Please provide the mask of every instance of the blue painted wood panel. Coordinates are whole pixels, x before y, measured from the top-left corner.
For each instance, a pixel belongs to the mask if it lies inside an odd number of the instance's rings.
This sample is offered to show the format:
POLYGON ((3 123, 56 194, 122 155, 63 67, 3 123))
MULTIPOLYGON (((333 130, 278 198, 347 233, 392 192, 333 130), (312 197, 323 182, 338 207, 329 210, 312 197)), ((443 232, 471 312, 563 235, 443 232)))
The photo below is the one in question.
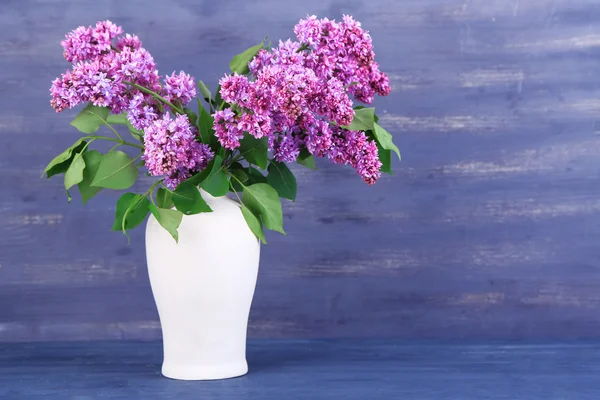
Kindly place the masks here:
POLYGON ((600 345, 596 342, 550 343, 458 343, 351 340, 250 340, 248 348, 249 375, 234 379, 208 382, 173 381, 160 376, 161 345, 155 342, 132 342, 0 344, 0 398, 13 399, 81 400, 86 399, 168 399, 179 400, 205 398, 261 400, 298 399, 319 399, 380 400, 397 399, 426 400, 463 400, 467 399, 504 400, 522 399, 533 400, 596 400, 600 395, 600 386, 597 377, 600 372, 600 345))
POLYGON ((50 80, 67 68, 58 41, 75 26, 109 18, 140 36, 165 73, 183 69, 213 86, 226 69, 231 56, 264 38, 290 38, 294 22, 308 13, 335 18, 351 13, 371 31, 381 68, 390 74, 394 92, 375 103, 403 153, 403 163, 395 165, 394 174, 368 189, 352 171, 322 162, 316 172, 296 167, 300 193, 296 202, 284 204, 287 237, 272 235, 262 251, 261 271, 250 323, 250 337, 402 337, 543 338, 598 337, 600 330, 600 180, 600 65, 600 6, 596 0, 491 0, 253 1, 148 1, 4 0, 0 5, 0 135, 4 140, 0 150, 0 341, 126 338, 159 338, 160 331, 145 268, 143 230, 133 233, 131 246, 121 234, 110 232, 117 193, 102 193, 84 208, 76 199, 67 206, 60 179, 40 180, 39 176, 47 161, 79 136, 68 124, 74 113, 55 114, 48 104, 50 80))

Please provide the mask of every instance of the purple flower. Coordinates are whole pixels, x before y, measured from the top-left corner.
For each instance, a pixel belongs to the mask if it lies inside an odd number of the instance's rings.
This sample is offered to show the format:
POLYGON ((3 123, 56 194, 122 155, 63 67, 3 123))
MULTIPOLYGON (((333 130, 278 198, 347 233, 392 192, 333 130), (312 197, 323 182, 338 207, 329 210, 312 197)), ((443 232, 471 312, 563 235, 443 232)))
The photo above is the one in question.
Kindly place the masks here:
POLYGON ((120 53, 113 52, 102 60, 109 66, 112 78, 118 81, 124 81, 133 82, 154 90, 159 90, 160 86, 158 85, 159 79, 158 71, 156 69, 156 64, 152 56, 146 49, 142 48, 135 50, 129 47, 124 47, 120 53))
POLYGON ((182 71, 176 76, 174 71, 171 75, 164 76, 164 89, 166 93, 165 98, 171 102, 179 102, 184 105, 188 104, 192 99, 196 97, 197 92, 194 78, 191 76, 182 71))
POLYGON ((316 16, 309 16, 304 20, 302 20, 295 26, 294 31, 298 39, 301 43, 306 44, 313 47, 318 45, 321 39, 322 34, 321 27, 321 21, 318 20, 316 16))
POLYGON ((144 142, 145 146, 143 159, 151 176, 167 176, 166 184, 172 189, 192 171, 199 171, 205 168, 214 155, 208 146, 195 140, 197 130, 191 126, 187 116, 179 115, 173 120, 167 112, 160 118, 144 129, 144 142))
MULTIPOLYGON (((379 178, 381 165, 376 143, 367 139, 365 133, 339 128, 350 124, 354 116, 351 94, 358 101, 371 103, 375 95, 387 95, 390 91, 389 77, 378 69, 370 36, 353 17, 344 16, 341 22, 309 16, 294 27, 298 41, 280 41, 277 47, 269 50, 261 50, 249 64, 251 76, 227 75, 220 80, 220 95, 231 107, 215 112, 213 128, 220 144, 229 151, 238 148, 245 132, 256 138, 267 137, 274 158, 281 162, 294 162, 303 148, 315 156, 330 158, 335 163, 352 165, 367 183, 372 184, 379 178)), ((137 89, 136 85, 152 90, 178 106, 188 104, 197 94, 194 78, 183 72, 166 76, 162 85, 154 60, 136 35, 120 36, 124 31, 108 20, 89 27, 80 27, 68 34, 62 43, 66 60, 74 63, 72 69, 53 81, 50 89, 52 107, 58 112, 85 102, 110 108, 113 113, 127 112, 128 119, 135 128, 144 131, 145 146, 143 158, 151 175, 164 176, 165 183, 172 188, 206 166, 214 155, 208 146, 196 141, 197 131, 185 115, 169 116, 172 111, 150 95, 137 89)))
POLYGON ((314 70, 306 65, 307 60, 303 52, 298 52, 301 44, 287 40, 269 52, 260 52, 250 65, 255 80, 250 81, 245 77, 234 74, 221 79, 221 97, 231 104, 240 106, 239 115, 235 115, 232 111, 220 112, 215 113, 215 130, 221 144, 226 148, 233 149, 239 146, 239 140, 245 131, 258 138, 266 135, 269 139, 269 146, 277 160, 290 162, 295 160, 304 145, 313 155, 325 156, 332 143, 332 134, 328 123, 333 122, 339 125, 349 125, 354 117, 352 102, 342 82, 334 77, 325 78, 317 76, 314 70))
POLYGON ((361 102, 371 103, 375 94, 384 96, 390 93, 389 80, 386 75, 379 71, 378 66, 374 61, 375 56, 370 35, 362 28, 360 23, 356 21, 350 16, 344 15, 342 22, 331 21, 326 18, 319 20, 313 15, 299 22, 295 28, 295 33, 301 42, 311 45, 312 50, 306 57, 306 65, 313 69, 318 76, 324 79, 333 77, 337 79, 344 85, 351 85, 348 90, 352 94, 361 102))
POLYGON ((120 38, 116 41, 116 48, 121 51, 122 50, 126 47, 128 47, 133 50, 138 50, 142 47, 142 43, 138 36, 134 35, 126 34, 126 35, 120 38))
POLYGON ((309 123, 304 123, 305 127, 305 135, 304 144, 310 153, 320 157, 325 157, 332 145, 332 131, 330 125, 326 121, 320 120, 314 120, 309 123))
POLYGON ((236 73, 232 75, 227 75, 219 80, 221 87, 220 92, 222 99, 229 103, 235 104, 242 103, 247 103, 250 95, 248 92, 249 88, 249 83, 247 77, 236 73))
POLYGON ((96 27, 85 27, 81 26, 66 35, 66 39, 61 42, 64 50, 64 56, 67 61, 72 62, 77 62, 90 60, 111 49, 111 42, 113 38, 123 33, 123 29, 109 21, 97 22, 96 27))
POLYGON ((72 71, 68 71, 59 78, 54 80, 50 89, 52 98, 51 103, 52 106, 58 113, 66 108, 71 108, 83 102, 91 102, 95 105, 100 106, 110 106, 117 96, 120 89, 118 84, 108 77, 106 72, 101 69, 98 62, 82 63, 75 64, 72 71))
POLYGON ((246 113, 241 116, 238 123, 237 129, 242 132, 247 132, 257 139, 261 138, 265 136, 271 136, 273 133, 271 118, 266 114, 262 114, 256 113, 250 114, 246 113))
POLYGON ((214 120, 213 128, 220 144, 227 149, 232 150, 240 146, 240 140, 243 136, 243 131, 240 130, 238 126, 238 118, 230 107, 223 110, 217 111, 213 114, 214 120))
POLYGON ((127 116, 129 121, 133 127, 139 130, 143 130, 153 123, 159 117, 158 112, 158 108, 154 100, 151 96, 140 93, 136 93, 129 102, 127 110, 127 116))
POLYGON ((364 182, 370 185, 374 184, 381 175, 380 171, 382 164, 379 159, 377 146, 374 141, 368 140, 364 132, 347 130, 337 127, 333 127, 333 143, 327 155, 334 163, 351 165, 358 173, 363 178, 364 182))
POLYGON ((342 83, 336 78, 330 78, 321 80, 319 88, 311 106, 316 114, 340 125, 350 125, 354 116, 354 111, 352 107, 352 101, 348 95, 342 83))
POLYGON ((143 86, 156 92, 163 90, 159 82, 159 77, 154 60, 148 51, 141 47, 141 42, 137 36, 127 35, 118 39, 115 48, 111 46, 112 40, 123 33, 123 29, 109 21, 97 22, 95 27, 80 27, 70 33, 62 43, 65 50, 65 58, 75 63, 72 70, 53 81, 51 89, 51 106, 58 112, 85 102, 91 102, 95 105, 109 107, 113 113, 120 113, 126 110, 129 111, 132 124, 140 130, 156 119, 158 110, 154 101, 144 94, 144 101, 139 100, 138 91, 131 88, 127 82, 131 82, 143 86))
POLYGON ((296 126, 301 116, 311 111, 310 106, 318 94, 318 80, 313 71, 299 64, 288 65, 270 64, 260 70, 255 80, 249 84, 248 101, 242 104, 244 108, 255 114, 266 115, 270 117, 274 130, 279 131, 296 126))
POLYGON ((290 130, 286 130, 278 135, 269 137, 269 146, 273 153, 275 159, 280 162, 292 163, 296 160, 300 153, 302 142, 297 132, 290 130))
POLYGON ((81 103, 81 99, 73 82, 73 76, 70 70, 67 70, 61 77, 53 80, 50 90, 52 98, 50 102, 51 106, 55 109, 57 113, 62 111, 67 108, 71 108, 81 103))
POLYGON ((191 177, 191 173, 189 171, 185 170, 177 170, 169 176, 164 178, 163 182, 164 182, 165 186, 171 190, 173 190, 182 182, 191 177))

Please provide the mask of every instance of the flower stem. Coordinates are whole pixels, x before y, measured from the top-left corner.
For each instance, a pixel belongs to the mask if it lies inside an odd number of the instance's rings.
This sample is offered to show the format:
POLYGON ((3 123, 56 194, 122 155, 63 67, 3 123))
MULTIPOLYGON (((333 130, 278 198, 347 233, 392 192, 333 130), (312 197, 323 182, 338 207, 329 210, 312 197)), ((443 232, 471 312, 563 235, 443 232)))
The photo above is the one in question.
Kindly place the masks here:
MULTIPOLYGON (((233 192, 237 198, 241 206, 242 204, 243 206, 243 203, 237 192, 233 186, 233 185, 230 180, 230 184, 229 182, 231 188, 233 192)), ((233 176, 232 174, 231 176, 233 176)))
POLYGON ((153 184, 148 191, 147 191, 141 196, 132 204, 129 205, 123 216, 121 227, 122 228, 122 232, 126 235, 128 239, 128 244, 130 239, 129 235, 127 234, 126 223, 126 219, 132 209, 136 209, 135 208, 142 200, 142 199, 150 195, 150 199, 154 205, 154 202, 152 198, 152 194, 154 190, 162 181, 162 179, 153 184))
POLYGON ((109 151, 110 152, 111 152, 116 148, 122 144, 120 143, 118 143, 114 145, 109 151))
POLYGON ((236 162, 243 158, 243 155, 240 153, 239 153, 229 161, 227 165, 230 166, 234 164, 236 162))
POLYGON ((141 91, 151 95, 155 97, 161 101, 165 104, 169 106, 178 113, 180 114, 184 114, 182 109, 176 106, 163 97, 161 96, 157 93, 151 90, 132 82, 127 81, 123 81, 123 83, 128 84, 136 88, 141 91))
POLYGON ((229 175, 233 178, 244 188, 246 187, 236 176, 230 173, 229 175))
POLYGON ((155 204, 153 193, 155 188, 159 185, 163 183, 163 179, 160 180, 154 183, 146 193, 146 195, 149 195, 150 200, 152 204, 156 206, 156 202, 155 204))
POLYGON ((84 137, 90 139, 92 139, 97 140, 95 139, 101 140, 105 140, 120 143, 118 144, 134 147, 143 150, 144 148, 143 146, 130 142, 120 139, 103 136, 97 135, 88 135, 84 137))
POLYGON ((96 113, 95 112, 87 111, 90 113, 97 117, 97 118, 101 120, 101 122, 109 128, 117 137, 122 143, 123 141, 123 140, 120 134, 116 131, 112 125, 107 122, 108 121, 96 113))

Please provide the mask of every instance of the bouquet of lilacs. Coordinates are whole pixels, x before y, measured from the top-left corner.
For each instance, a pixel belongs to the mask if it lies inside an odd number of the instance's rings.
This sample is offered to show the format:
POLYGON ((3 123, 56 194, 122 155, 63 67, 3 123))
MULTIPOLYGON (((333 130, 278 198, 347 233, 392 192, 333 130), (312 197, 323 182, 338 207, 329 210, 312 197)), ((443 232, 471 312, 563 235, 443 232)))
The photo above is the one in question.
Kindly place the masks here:
POLYGON ((309 16, 295 26, 296 41, 286 40, 275 47, 263 42, 235 56, 230 63, 231 73, 222 78, 214 95, 204 83, 183 72, 160 77, 153 58, 136 35, 123 34, 123 29, 109 21, 99 22, 94 26, 76 28, 62 42, 65 59, 74 65, 51 84, 51 105, 57 112, 87 103, 71 124, 85 135, 51 161, 45 169, 47 177, 64 173, 64 185, 70 202, 69 190, 76 184, 84 204, 102 189, 127 190, 137 181, 140 167, 145 167, 148 175, 158 179, 143 193, 126 192, 118 199, 113 229, 125 232, 141 224, 149 213, 177 240, 177 229, 183 216, 211 211, 199 188, 213 196, 235 195, 241 204, 241 211, 252 232, 265 243, 264 228, 284 233, 280 198, 296 200, 296 179, 286 164, 296 162, 308 168, 315 168, 314 157, 326 158, 337 164, 347 164, 353 167, 367 184, 373 185, 383 172, 391 173, 391 151, 401 156, 389 133, 379 125, 374 109, 353 105, 353 99, 370 105, 376 94, 384 96, 390 92, 389 80, 375 62, 371 37, 352 16, 344 16, 341 22, 309 16), (89 147, 98 140, 114 142, 114 146, 104 154, 89 147), (112 134, 107 137, 96 133, 104 125, 112 134), (121 150, 127 147, 139 152, 135 156, 121 150), (134 138, 125 141, 124 132, 134 138))

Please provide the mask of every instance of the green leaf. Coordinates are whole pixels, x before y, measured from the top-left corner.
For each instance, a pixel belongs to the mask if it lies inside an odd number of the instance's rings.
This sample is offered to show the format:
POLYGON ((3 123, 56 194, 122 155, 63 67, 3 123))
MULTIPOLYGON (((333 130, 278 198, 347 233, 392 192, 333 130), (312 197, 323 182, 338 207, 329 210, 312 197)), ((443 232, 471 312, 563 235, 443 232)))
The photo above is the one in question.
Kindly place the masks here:
POLYGON ((212 101, 212 94, 208 88, 201 79, 198 82, 198 86, 203 97, 206 102, 207 100, 207 103, 211 103, 212 101))
POLYGON ((230 64, 230 68, 233 74, 236 72, 241 75, 245 74, 249 72, 248 64, 257 54, 264 46, 264 42, 262 42, 255 46, 249 48, 243 52, 237 55, 231 60, 230 64))
POLYGON ((206 179, 210 174, 211 170, 210 163, 205 169, 187 179, 187 180, 183 182, 187 182, 196 186, 201 185, 206 179))
POLYGON ((198 117, 197 116, 192 110, 188 108, 184 108, 183 110, 185 114, 188 118, 190 122, 192 125, 196 125, 198 117))
POLYGON ((172 198, 173 194, 173 192, 163 188, 159 188, 157 191, 157 204, 159 208, 170 208, 173 204, 172 198))
POLYGON ((355 110, 355 114, 351 125, 345 128, 352 130, 362 130, 360 131, 370 130, 374 129, 375 117, 374 108, 362 108, 355 110))
POLYGON ((297 163, 306 167, 310 169, 315 170, 316 168, 314 156, 313 156, 309 153, 307 149, 302 149, 296 161, 297 163))
POLYGON ((246 168, 238 161, 230 165, 229 169, 230 173, 234 175, 243 182, 244 182, 248 179, 247 168, 246 168))
POLYGON ((259 239, 265 244, 267 244, 264 234, 264 231, 259 217, 252 212, 249 208, 242 204, 241 209, 242 214, 248 225, 250 229, 258 239, 259 239))
POLYGON ((228 177, 225 173, 223 169, 219 169, 219 170, 212 174, 206 179, 202 185, 203 189, 210 194, 216 197, 221 197, 228 193, 229 189, 229 182, 228 177))
POLYGON ((129 130, 130 133, 132 137, 142 143, 144 142, 144 135, 142 131, 139 131, 134 128, 131 126, 129 130))
POLYGON ((129 121, 125 113, 120 113, 122 114, 109 114, 106 118, 107 123, 111 124, 112 125, 128 125, 129 121))
POLYGON ((115 219, 112 228, 113 231, 125 230, 129 230, 134 228, 141 224, 145 219, 149 211, 150 202, 145 196, 129 192, 124 194, 117 200, 115 219))
POLYGON ((198 118, 198 127, 202 143, 207 144, 212 147, 216 144, 216 137, 214 134, 213 128, 214 120, 212 116, 202 107, 201 103, 198 103, 199 106, 198 111, 199 120, 198 118))
POLYGON ((391 151, 383 148, 376 140, 375 135, 373 131, 366 131, 366 135, 370 140, 374 141, 377 147, 378 151, 378 157, 382 164, 380 171, 388 174, 393 175, 393 172, 391 168, 391 151))
POLYGON ((246 168, 246 171, 248 175, 248 184, 263 183, 267 183, 267 179, 260 170, 257 169, 251 166, 250 166, 246 168))
POLYGON ((176 242, 178 242, 178 234, 177 230, 181 222, 183 215, 180 211, 176 210, 158 208, 151 203, 148 207, 152 213, 161 226, 169 232, 176 242))
POLYGON ((393 175, 393 173, 391 167, 391 151, 389 150, 384 149, 378 144, 377 143, 379 159, 382 163, 381 172, 384 172, 393 175))
POLYGON ((177 210, 178 210, 188 215, 197 214, 203 212, 212 212, 212 210, 202 197, 197 187, 188 182, 182 182, 172 194, 172 200, 177 210))
POLYGON ((229 170, 230 174, 237 178, 229 181, 231 186, 230 191, 240 192, 244 189, 242 185, 248 184, 249 177, 246 170, 239 162, 235 162, 230 166, 229 170))
POLYGON ((135 160, 130 157, 125 153, 121 151, 112 151, 103 156, 95 176, 91 184, 93 186, 119 190, 126 189, 132 186, 137 178, 138 174, 138 170, 134 164, 135 160))
POLYGON ((127 127, 133 138, 139 141, 143 141, 143 132, 138 130, 133 127, 129 121, 125 112, 119 114, 110 114, 106 120, 108 124, 113 125, 122 125, 127 127))
POLYGON ((80 131, 87 134, 95 133, 105 122, 110 113, 110 109, 106 107, 98 107, 90 103, 72 120, 71 125, 75 127, 80 131))
MULTIPOLYGON (((222 166, 223 159, 220 155, 216 155, 212 163, 212 168, 211 166, 210 171, 206 177, 199 185, 206 191, 210 194, 216 197, 220 197, 225 195, 229 190, 229 183, 227 175, 226 175, 222 166)), ((207 167, 203 172, 207 171, 209 168, 207 167)))
POLYGON ((65 173, 64 180, 64 185, 66 190, 69 190, 73 186, 79 184, 83 179, 83 173, 86 166, 81 153, 76 153, 69 167, 65 173))
POLYGON ((300 46, 300 48, 295 52, 299 53, 310 48, 310 46, 306 43, 305 43, 300 46))
POLYGON ((402 159, 398 148, 393 142, 393 136, 387 131, 377 123, 374 123, 374 128, 373 132, 375 136, 377 141, 383 149, 394 151, 397 155, 399 159, 402 159))
POLYGON ((200 186, 210 175, 221 167, 223 159, 220 155, 216 155, 212 161, 210 162, 206 168, 192 176, 185 181, 194 185, 195 186, 200 186))
POLYGON ((221 85, 219 84, 217 87, 216 93, 215 95, 214 102, 215 106, 219 109, 223 109, 226 108, 221 106, 224 101, 221 96, 221 92, 220 94, 221 89, 221 85))
POLYGON ((264 226, 268 229, 273 230, 285 234, 283 227, 283 219, 282 208, 278 193, 273 187, 265 183, 259 183, 244 187, 242 195, 243 203, 256 215, 261 215, 264 226))
POLYGON ((300 158, 297 159, 297 163, 310 169, 314 170, 316 169, 315 160, 314 156, 310 155, 310 156, 304 159, 300 159, 300 158))
POLYGON ((240 141, 240 145, 239 150, 243 157, 250 163, 258 166, 263 170, 267 168, 268 158, 268 138, 264 137, 257 139, 248 133, 245 133, 243 138, 240 141))
POLYGON ((85 168, 83 172, 83 180, 78 185, 83 204, 85 204, 103 188, 93 187, 92 188, 91 183, 98 169, 102 158, 102 154, 95 150, 88 150, 83 153, 83 160, 85 163, 85 168))
POLYGON ((201 110, 205 110, 205 109, 200 99, 198 98, 196 98, 197 102, 198 110, 197 115, 199 115, 201 114, 201 110))
POLYGON ((44 171, 48 178, 61 173, 65 173, 68 169, 70 165, 75 154, 80 153, 86 145, 87 143, 82 137, 80 139, 53 159, 45 168, 44 171))
POLYGON ((278 193, 280 197, 295 201, 297 190, 297 183, 293 174, 286 164, 271 160, 268 168, 267 183, 271 185, 278 193))

